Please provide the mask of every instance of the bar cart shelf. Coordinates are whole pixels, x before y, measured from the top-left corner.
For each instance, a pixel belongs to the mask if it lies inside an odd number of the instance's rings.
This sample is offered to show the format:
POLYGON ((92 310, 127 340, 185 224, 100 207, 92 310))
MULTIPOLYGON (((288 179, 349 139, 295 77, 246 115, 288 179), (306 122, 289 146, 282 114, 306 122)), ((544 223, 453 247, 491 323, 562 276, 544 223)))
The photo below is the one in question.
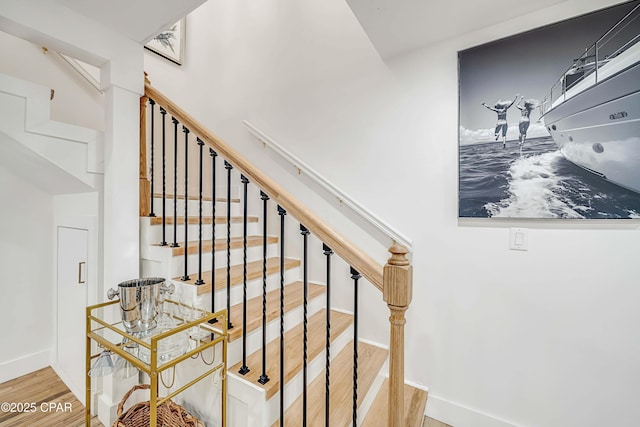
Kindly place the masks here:
MULTIPOLYGON (((105 320, 103 314, 115 304, 119 304, 119 300, 86 307, 86 427, 91 426, 91 378, 89 374, 92 360, 101 354, 91 355, 91 342, 95 341, 102 349, 118 355, 149 376, 150 382, 150 426, 156 425, 157 417, 157 407, 207 377, 220 371, 221 383, 221 425, 226 427, 227 385, 226 373, 228 333, 227 329, 228 321, 226 308, 215 313, 201 310, 201 316, 197 320, 189 321, 145 338, 133 336, 126 331, 121 321, 113 323, 105 320), (159 377, 164 371, 209 349, 215 352, 215 347, 220 343, 222 356, 220 363, 212 363, 203 373, 164 397, 159 397, 159 377), (198 339, 189 338, 189 347, 179 354, 159 358, 159 350, 165 340, 197 327, 203 337, 198 339), (128 351, 124 346, 135 347, 140 351, 128 351)), ((164 301, 177 307, 183 304, 168 299, 164 301)))

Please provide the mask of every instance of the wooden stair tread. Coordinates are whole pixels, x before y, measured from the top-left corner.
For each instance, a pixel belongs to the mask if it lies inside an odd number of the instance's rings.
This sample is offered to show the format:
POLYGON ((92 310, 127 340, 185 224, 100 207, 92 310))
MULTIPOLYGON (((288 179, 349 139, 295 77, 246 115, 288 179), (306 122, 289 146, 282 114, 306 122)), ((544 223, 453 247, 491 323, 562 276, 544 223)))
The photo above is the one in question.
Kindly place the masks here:
MULTIPOLYGON (((299 281, 288 285, 284 287, 285 313, 303 305, 303 283, 299 281)), ((262 324, 262 295, 247 301, 247 333, 259 328, 262 324)), ((243 306, 241 303, 231 307, 231 312, 230 319, 234 327, 229 330, 229 342, 233 341, 242 337, 242 322, 243 306)), ((279 288, 267 293, 266 304, 266 320, 269 322, 279 317, 280 309, 280 290, 279 288)), ((323 285, 308 283, 308 301, 324 293, 325 289, 323 285)))
MULTIPOLYGON (((199 200, 199 196, 189 195, 187 200, 199 200)), ((227 202, 227 198, 216 197, 216 202, 227 202)), ((211 196, 203 196, 202 200, 209 202, 213 200, 211 196)), ((162 199, 162 193, 154 193, 154 199, 162 199)), ((240 198, 230 198, 231 203, 240 203, 240 198)), ((166 200, 173 200, 174 196, 173 194, 166 194, 166 200)), ((175 197, 179 200, 184 200, 184 195, 178 195, 175 197)), ((154 205, 154 211, 156 206, 154 205)))
MULTIPOLYGON (((247 236, 247 246, 249 247, 262 245, 263 241, 263 236, 247 236)), ((230 244, 231 249, 238 249, 243 247, 243 237, 231 237, 230 244)), ((215 239, 215 251, 219 251, 226 250, 227 246, 227 238, 215 239)), ((194 254, 199 252, 199 244, 197 240, 188 242, 188 254, 194 254)), ((172 248, 172 256, 179 256, 184 255, 184 242, 179 242, 179 247, 172 248)), ((202 249, 203 253, 210 252, 214 243, 210 240, 202 240, 202 249)), ((267 236, 267 244, 277 243, 278 238, 274 236, 267 236)), ((158 243, 153 246, 160 246, 158 243)), ((166 247, 170 247, 168 244, 166 247)))
MULTIPOLYGON (((422 425, 427 399, 427 392, 423 390, 404 384, 404 413, 403 426, 410 427, 419 427, 422 425)), ((388 379, 385 379, 368 413, 363 422, 362 427, 374 427, 379 426, 382 421, 388 420, 388 388, 389 386, 388 379)))
MULTIPOLYGON (((353 340, 331 361, 330 380, 330 426, 350 426, 352 421, 353 395, 353 340)), ((382 348, 359 342, 358 347, 358 405, 361 404, 380 371, 387 357, 388 351, 382 348)), ((324 370, 312 382, 308 388, 307 426, 325 427, 325 375, 324 370)), ((303 415, 303 399, 301 395, 285 412, 284 421, 285 426, 296 427, 302 425, 303 415)), ((273 425, 279 426, 279 419, 273 425)))
MULTIPOLYGON (((262 260, 247 262, 247 281, 263 277, 263 264, 262 260)), ((243 283, 243 264, 239 264, 231 266, 230 273, 230 281, 231 287, 243 283)), ((226 266, 215 269, 215 287, 216 291, 226 288, 226 266)), ((197 294, 200 295, 206 293, 211 292, 211 271, 202 271, 202 280, 206 283, 201 285, 197 285, 197 294)), ((280 271, 280 257, 267 258, 267 275, 271 275, 280 271)), ((287 270, 300 266, 300 260, 285 258, 284 268, 287 270)), ((197 272, 189 275, 191 279, 182 283, 195 285, 198 276, 197 272)), ((181 281, 181 277, 177 277, 172 280, 181 281)))
MULTIPOLYGON (((262 350, 258 350, 247 357, 247 365, 251 370, 244 376, 237 374, 242 378, 265 390, 267 400, 272 397, 279 391, 280 377, 280 341, 279 337, 267 343, 267 353, 266 357, 267 365, 266 372, 270 380, 264 385, 257 382, 262 372, 262 350)), ((296 374, 302 370, 303 330, 303 325, 300 323, 285 333, 285 382, 290 381, 296 374)), ((308 334, 308 361, 310 361, 322 352, 325 347, 325 334, 317 331, 326 331, 326 310, 323 309, 308 318, 308 330, 317 332, 308 334)), ((331 310, 331 340, 334 341, 341 333, 345 331, 352 322, 352 315, 331 310)), ((230 372, 237 373, 242 366, 242 360, 230 368, 230 372)))
MULTIPOLYGON (((163 217, 159 216, 154 217, 148 217, 150 221, 150 225, 162 225, 162 221, 163 217)), ((199 216, 188 216, 188 224, 193 225, 199 225, 199 216)), ((227 216, 215 216, 215 224, 227 224, 227 216)), ((213 222, 213 216, 203 216, 202 221, 203 225, 211 225, 213 222)), ((243 223, 244 216, 234 216, 230 219, 232 223, 243 223)), ((165 225, 174 225, 174 216, 167 216, 165 219, 165 225)), ((248 223, 257 223, 259 219, 257 216, 250 216, 246 218, 248 223)), ((184 216, 177 216, 177 225, 184 225, 185 221, 184 216)))

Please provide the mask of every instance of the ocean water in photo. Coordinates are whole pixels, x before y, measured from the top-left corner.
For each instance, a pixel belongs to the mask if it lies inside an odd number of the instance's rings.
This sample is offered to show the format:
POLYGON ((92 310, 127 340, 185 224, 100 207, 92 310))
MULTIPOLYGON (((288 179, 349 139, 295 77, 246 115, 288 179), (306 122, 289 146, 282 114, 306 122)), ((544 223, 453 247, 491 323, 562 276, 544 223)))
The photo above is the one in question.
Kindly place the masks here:
POLYGON ((566 160, 550 137, 527 140, 521 151, 518 141, 508 141, 505 150, 500 142, 460 146, 459 197, 459 217, 571 218, 640 218, 640 195, 603 180, 566 160))

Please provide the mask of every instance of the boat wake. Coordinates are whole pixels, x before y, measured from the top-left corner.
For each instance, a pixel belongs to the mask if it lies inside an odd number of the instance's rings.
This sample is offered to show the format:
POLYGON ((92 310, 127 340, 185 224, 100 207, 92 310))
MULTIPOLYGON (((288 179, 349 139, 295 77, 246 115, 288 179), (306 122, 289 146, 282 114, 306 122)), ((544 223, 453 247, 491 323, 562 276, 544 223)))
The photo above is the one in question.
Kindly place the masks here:
POLYGON ((585 213, 593 208, 589 206, 579 205, 573 202, 568 193, 570 186, 566 179, 557 173, 558 169, 557 165, 559 161, 563 160, 563 155, 558 150, 514 159, 509 165, 507 181, 508 185, 506 191, 507 197, 495 203, 488 203, 483 206, 491 217, 559 218, 585 218, 585 213))
POLYGON ((528 140, 520 156, 517 146, 511 145, 508 151, 490 144, 463 146, 460 150, 460 216, 479 217, 598 219, 627 218, 640 218, 640 194, 626 189, 607 181, 567 160, 550 137, 528 140))

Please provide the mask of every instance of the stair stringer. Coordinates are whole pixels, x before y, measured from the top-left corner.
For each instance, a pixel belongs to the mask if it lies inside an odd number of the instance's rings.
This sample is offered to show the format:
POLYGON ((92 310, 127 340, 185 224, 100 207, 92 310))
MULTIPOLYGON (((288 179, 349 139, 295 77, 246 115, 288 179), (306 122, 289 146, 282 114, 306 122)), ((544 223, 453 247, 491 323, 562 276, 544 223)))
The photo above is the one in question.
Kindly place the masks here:
POLYGON ((103 132, 56 121, 50 119, 50 89, 42 86, 0 73, 0 131, 24 147, 37 157, 45 160, 88 186, 87 191, 99 188, 104 171, 103 148, 103 132))

